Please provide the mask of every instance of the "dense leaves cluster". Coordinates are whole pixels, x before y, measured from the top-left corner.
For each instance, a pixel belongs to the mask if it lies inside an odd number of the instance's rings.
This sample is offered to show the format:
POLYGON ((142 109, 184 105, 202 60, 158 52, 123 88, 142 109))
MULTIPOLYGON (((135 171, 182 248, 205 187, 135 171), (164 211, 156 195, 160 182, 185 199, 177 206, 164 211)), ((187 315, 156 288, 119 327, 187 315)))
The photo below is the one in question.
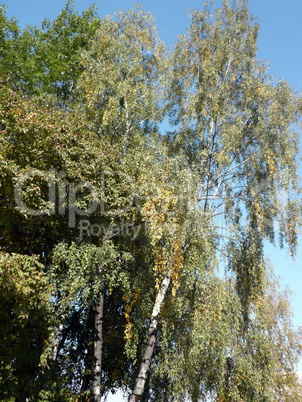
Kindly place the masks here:
POLYGON ((21 31, 16 21, 7 19, 4 8, 0 13, 0 145, 0 252, 0 398, 5 401, 18 400, 56 401, 89 400, 98 401, 112 390, 122 389, 129 394, 129 401, 215 400, 220 401, 250 401, 301 400, 301 391, 294 370, 301 351, 301 335, 292 328, 288 295, 281 292, 264 258, 263 244, 265 239, 274 242, 277 227, 282 245, 286 241, 293 254, 297 243, 297 229, 301 221, 301 202, 292 192, 298 193, 297 163, 299 144, 296 129, 300 116, 300 100, 284 81, 274 82, 268 77, 264 65, 256 59, 258 26, 249 14, 245 1, 225 1, 215 13, 207 3, 202 11, 194 11, 187 35, 180 36, 171 54, 159 39, 153 17, 138 7, 100 21, 93 6, 79 16, 69 1, 55 21, 44 20, 41 29, 31 26, 21 31))
POLYGON ((38 257, 0 252, 0 286, 1 290, 0 303, 1 325, 0 329, 1 333, 0 352, 1 357, 0 368, 1 389, 0 396, 2 400, 10 400, 11 395, 24 395, 36 392, 34 384, 42 355, 49 339, 51 331, 51 306, 49 301, 50 289, 47 278, 43 271, 43 265, 38 262, 38 257))

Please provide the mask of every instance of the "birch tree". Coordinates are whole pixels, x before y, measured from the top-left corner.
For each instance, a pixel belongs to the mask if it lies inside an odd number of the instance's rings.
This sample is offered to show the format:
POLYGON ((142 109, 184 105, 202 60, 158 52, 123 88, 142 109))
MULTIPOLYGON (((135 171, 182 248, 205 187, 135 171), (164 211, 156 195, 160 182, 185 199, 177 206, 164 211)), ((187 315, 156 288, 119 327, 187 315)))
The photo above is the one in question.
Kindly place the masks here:
POLYGON ((166 63, 164 56, 165 51, 164 44, 159 40, 153 16, 139 8, 124 12, 119 12, 113 17, 109 16, 105 19, 96 34, 89 50, 82 53, 82 63, 85 70, 79 83, 78 90, 86 100, 84 104, 90 126, 101 138, 109 137, 112 145, 121 147, 121 156, 125 155, 129 147, 137 147, 140 143, 140 136, 153 132, 163 115, 161 100, 164 86, 164 72, 166 63))
POLYGON ((297 171, 298 141, 296 127, 300 117, 301 102, 284 80, 275 81, 268 76, 265 64, 256 58, 258 25, 249 13, 246 1, 225 1, 216 12, 209 1, 202 11, 193 11, 190 28, 179 38, 170 56, 159 39, 153 17, 139 7, 99 21, 92 10, 82 16, 74 14, 71 1, 55 22, 44 22, 44 31, 28 31, 21 37, 16 22, 0 19, 4 32, 4 70, 19 44, 23 42, 27 61, 28 49, 45 56, 48 68, 34 70, 40 72, 33 81, 12 71, 0 88, 1 195, 0 200, 1 250, 26 256, 38 253, 45 266, 47 280, 53 287, 49 301, 54 311, 52 337, 42 355, 45 372, 38 374, 39 387, 29 395, 44 400, 55 399, 90 398, 97 402, 112 388, 132 389, 129 401, 186 400, 271 400, 290 396, 301 397, 292 372, 301 346, 299 334, 292 330, 285 295, 277 296, 277 288, 268 278, 263 246, 265 239, 274 242, 278 229, 280 245, 286 242, 294 255, 301 216, 297 171), (39 39, 37 48, 30 47, 32 36, 39 39), (161 124, 164 118, 169 119, 169 128, 161 124), (57 194, 49 200, 50 187, 57 194), (37 216, 29 212, 36 209, 43 213, 37 216), (51 54, 56 45, 61 54, 51 54), (24 85, 13 86, 13 78, 24 85), (82 211, 85 216, 84 228, 80 217, 82 211))
MULTIPOLYGON (((290 193, 298 190, 297 167, 298 137, 294 127, 299 115, 299 101, 286 83, 282 80, 275 82, 267 75, 265 65, 256 59, 256 43, 258 27, 250 15, 245 2, 225 2, 221 8, 212 13, 209 3, 202 12, 197 11, 192 14, 192 22, 187 35, 181 36, 176 44, 173 58, 169 99, 171 122, 176 127, 166 137, 170 155, 180 155, 188 168, 199 181, 195 207, 200 210, 201 231, 205 237, 211 236, 215 239, 208 265, 214 267, 218 249, 229 257, 227 266, 236 276, 236 291, 240 301, 240 309, 243 319, 241 323, 243 334, 252 326, 253 305, 261 296, 265 278, 265 266, 263 258, 263 242, 264 238, 274 241, 274 222, 278 221, 282 240, 286 239, 293 254, 296 245, 297 227, 301 218, 297 199, 290 193), (281 191, 286 192, 286 200, 280 196, 281 191)), ((143 395, 143 388, 146 383, 146 357, 150 364, 150 338, 150 332, 141 368, 130 400, 140 400, 143 395)), ((269 365, 261 368, 262 381, 255 380, 251 389, 239 388, 237 398, 249 398, 256 393, 263 394, 267 376, 270 372, 269 365)), ((191 395, 196 401, 210 377, 205 377, 202 381, 195 378, 196 384, 200 384, 195 396, 191 395)), ((174 382, 181 381, 177 373, 172 374, 168 372, 167 376, 174 382)), ((251 365, 256 369, 258 363, 255 359, 251 365)), ((266 343, 264 334, 262 340, 266 343)))

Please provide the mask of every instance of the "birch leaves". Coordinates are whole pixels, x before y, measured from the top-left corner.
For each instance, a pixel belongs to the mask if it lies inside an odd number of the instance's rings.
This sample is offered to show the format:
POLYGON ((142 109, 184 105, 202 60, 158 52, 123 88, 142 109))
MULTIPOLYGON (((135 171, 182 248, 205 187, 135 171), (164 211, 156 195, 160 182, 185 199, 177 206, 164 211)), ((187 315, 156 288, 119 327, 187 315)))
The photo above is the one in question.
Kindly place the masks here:
POLYGON ((138 9, 123 13, 117 13, 115 20, 109 17, 104 22, 96 35, 89 50, 82 55, 82 63, 85 71, 80 82, 80 91, 84 91, 88 116, 93 122, 96 131, 110 137, 112 142, 120 144, 124 155, 129 145, 134 145, 133 141, 137 141, 138 132, 150 131, 161 118, 160 99, 161 88, 163 87, 163 56, 165 51, 163 43, 159 41, 152 15, 138 9))
MULTIPOLYGON (((207 398, 228 401, 273 399, 274 392, 286 393, 283 378, 273 373, 291 371, 300 348, 300 339, 285 319, 286 337, 274 326, 290 311, 268 295, 274 288, 267 276, 263 250, 264 239, 274 242, 277 224, 281 242, 286 241, 294 253, 301 214, 297 174, 298 140, 296 132, 301 102, 284 81, 274 82, 267 74, 264 64, 256 59, 258 26, 250 15, 245 1, 225 1, 215 13, 207 2, 203 11, 194 11, 188 32, 180 37, 170 55, 158 37, 153 17, 139 7, 99 21, 93 7, 81 16, 73 12, 71 0, 54 23, 44 22, 44 31, 33 30, 20 37, 18 27, 2 18, 0 22, 14 51, 24 39, 25 60, 29 48, 34 53, 36 64, 27 63, 21 81, 14 68, 1 88, 0 122, 2 211, 0 219, 3 230, 0 242, 2 250, 21 254, 26 268, 27 255, 40 254, 47 272, 40 279, 57 286, 45 305, 54 309, 55 316, 50 363, 54 373, 45 366, 45 378, 37 367, 33 371, 42 384, 38 390, 28 388, 26 398, 66 400, 90 397, 97 401, 111 389, 122 387, 133 389, 130 400, 178 400, 207 398), (38 208, 47 198, 49 176, 54 207, 47 216, 21 213, 13 198, 13 185, 24 170, 43 173, 30 177, 19 194, 38 208), (21 92, 17 94, 11 83, 22 81, 21 92), (48 62, 38 64, 40 51, 48 62), (284 356, 274 356, 277 349, 284 350, 284 356), (271 305, 272 320, 264 304, 271 305)), ((1 54, 5 74, 14 53, 1 54)), ((33 283, 27 274, 24 290, 33 283)), ((19 399, 21 389, 8 395, 19 399)), ((296 388, 289 374, 287 385, 296 388)))

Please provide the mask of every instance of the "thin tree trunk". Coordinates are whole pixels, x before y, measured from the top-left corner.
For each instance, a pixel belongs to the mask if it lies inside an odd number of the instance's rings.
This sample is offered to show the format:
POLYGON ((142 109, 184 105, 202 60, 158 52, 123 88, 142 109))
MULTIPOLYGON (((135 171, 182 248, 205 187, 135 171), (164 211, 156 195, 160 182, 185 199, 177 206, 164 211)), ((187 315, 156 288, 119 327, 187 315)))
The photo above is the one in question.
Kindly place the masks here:
POLYGON ((122 154, 123 158, 125 157, 127 150, 129 137, 130 129, 131 126, 129 121, 129 117, 128 104, 126 99, 123 101, 125 102, 126 120, 126 128, 123 136, 122 149, 122 154))
POLYGON ((26 397, 24 392, 20 392, 18 397, 16 399, 15 397, 15 402, 26 402, 26 397))
MULTIPOLYGON (((50 359, 54 361, 56 361, 61 344, 63 336, 63 330, 64 326, 62 322, 60 325, 59 323, 58 329, 57 329, 53 343, 52 349, 50 355, 50 359)), ((65 316, 63 314, 62 319, 63 322, 65 320, 65 316)))
POLYGON ((144 391, 148 377, 150 369, 151 361, 153 355, 155 344, 157 338, 158 322, 158 317, 171 280, 171 271, 165 277, 162 282, 159 290, 157 294, 153 309, 148 331, 148 337, 138 376, 137 375, 135 386, 133 391, 129 398, 128 402, 136 402, 140 401, 144 391))
POLYGON ((102 360, 103 338, 103 321, 104 299, 104 283, 102 283, 99 294, 97 300, 95 313, 94 336, 94 360, 93 373, 92 394, 92 398, 93 402, 101 402, 101 382, 102 366, 101 368, 102 360))
POLYGON ((91 365, 91 361, 89 351, 87 351, 87 352, 84 359, 84 370, 85 374, 84 374, 81 386, 80 395, 84 394, 85 392, 89 390, 90 386, 91 374, 89 371, 89 369, 91 365))

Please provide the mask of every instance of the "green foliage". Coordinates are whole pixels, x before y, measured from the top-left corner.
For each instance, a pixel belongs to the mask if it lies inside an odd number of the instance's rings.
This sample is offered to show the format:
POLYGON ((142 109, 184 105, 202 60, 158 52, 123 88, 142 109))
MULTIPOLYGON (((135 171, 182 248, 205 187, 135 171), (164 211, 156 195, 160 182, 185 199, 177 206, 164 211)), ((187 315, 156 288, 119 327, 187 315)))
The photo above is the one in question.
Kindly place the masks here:
POLYGON ((54 248, 52 257, 53 263, 52 267, 49 272, 51 278, 55 281, 57 281, 58 291, 60 295, 58 301, 60 308, 64 310, 78 303, 89 304, 89 299, 94 298, 98 294, 101 283, 105 278, 107 284, 110 288, 126 286, 127 280, 126 272, 121 272, 121 267, 131 256, 126 253, 119 255, 118 251, 116 250, 112 241, 104 241, 99 247, 91 244, 82 244, 78 246, 74 243, 69 247, 63 243, 59 244, 54 248))
POLYGON ((137 8, 128 12, 121 12, 117 14, 115 19, 109 17, 103 21, 88 50, 81 53, 84 71, 79 82, 78 90, 85 99, 86 112, 93 128, 99 135, 110 137, 112 143, 121 144, 123 155, 130 146, 137 146, 142 133, 148 134, 154 131, 156 123, 162 118, 161 102, 162 98, 161 88, 164 83, 165 60, 164 59, 165 49, 163 44, 159 39, 152 15, 137 8))
MULTIPOLYGON (((299 102, 285 82, 272 82, 266 73, 265 67, 256 60, 256 40, 258 26, 254 24, 244 3, 230 5, 226 2, 222 8, 213 16, 208 10, 193 13, 191 26, 187 35, 181 37, 177 43, 173 57, 173 73, 170 86, 170 108, 171 122, 177 126, 175 133, 167 138, 171 151, 185 153, 196 174, 198 174, 202 183, 200 200, 205 209, 211 214, 213 209, 221 203, 225 205, 227 220, 234 227, 243 226, 243 219, 247 220, 248 231, 253 230, 261 237, 273 238, 273 221, 284 208, 284 200, 277 195, 288 193, 297 186, 296 167, 296 156, 298 152, 298 137, 293 129, 299 114, 299 102)), ((287 217, 283 216, 280 221, 281 230, 285 230, 287 217)), ((286 236, 293 250, 296 242, 294 237, 286 236)))
POLYGON ((42 23, 42 28, 29 26, 22 32, 14 19, 8 20, 5 15, 5 9, 1 8, 1 23, 2 46, 0 55, 1 61, 0 75, 5 77, 14 90, 20 90, 28 96, 39 95, 48 103, 53 101, 48 95, 52 96, 57 105, 61 105, 73 100, 73 93, 77 80, 83 69, 80 63, 79 52, 89 47, 89 43, 95 32, 100 26, 100 20, 97 16, 94 5, 80 15, 75 11, 73 0, 68 0, 65 7, 54 21, 45 19, 42 23))
POLYGON ((93 336, 92 332, 95 306, 100 290, 104 288, 105 302, 104 334, 103 335, 105 363, 103 367, 104 390, 123 385, 127 374, 128 364, 123 359, 122 351, 125 347, 123 340, 123 330, 126 324, 123 312, 123 295, 129 288, 129 276, 126 268, 131 262, 132 258, 130 253, 126 252, 119 253, 112 241, 105 241, 99 246, 89 244, 73 245, 60 244, 55 248, 52 256, 53 262, 49 272, 50 277, 56 288, 55 297, 56 325, 63 323, 65 340, 61 347, 57 362, 60 372, 64 371, 66 375, 65 383, 72 391, 77 391, 82 388, 81 394, 91 384, 93 359, 93 336))
POLYGON ((292 327, 287 295, 278 292, 278 284, 269 276, 263 250, 264 238, 274 242, 276 223, 281 233, 280 243, 286 242, 293 254, 297 243, 297 228, 301 221, 301 201, 290 194, 297 186, 298 139, 295 128, 300 116, 300 101, 284 81, 273 82, 256 58, 258 26, 249 14, 245 1, 223 2, 223 6, 213 14, 207 4, 202 12, 194 11, 188 34, 180 36, 170 56, 158 36, 153 17, 139 7, 99 21, 93 6, 79 16, 70 0, 55 21, 44 20, 41 29, 29 27, 22 32, 15 21, 6 19, 4 8, 0 14, 1 53, 0 122, 0 221, 1 353, 0 366, 1 400, 26 396, 40 400, 88 400, 91 394, 94 358, 94 316, 98 298, 104 297, 102 394, 119 387, 129 389, 135 380, 151 322, 156 322, 156 340, 150 373, 141 400, 198 400, 207 398, 220 401, 299 400, 300 390, 293 372, 301 349, 301 337, 292 327), (160 135, 158 126, 169 115, 170 132, 160 135), (226 275, 217 274, 225 263, 226 275), (84 216, 86 230, 79 230, 84 216))
MULTIPOLYGON (((0 241, 5 249, 15 251, 19 250, 30 253, 44 253, 47 258, 54 245, 61 241, 66 240, 71 241, 80 235, 78 229, 69 227, 70 190, 83 183, 88 182, 92 188, 99 189, 98 196, 92 191, 87 192, 78 190, 75 201, 78 208, 84 208, 92 202, 100 201, 102 183, 100 179, 102 172, 115 170, 116 165, 110 163, 117 152, 113 149, 103 149, 94 135, 85 128, 82 118, 74 113, 66 113, 60 110, 53 109, 50 114, 48 109, 37 102, 28 100, 2 85, 0 115, 2 129, 0 134, 1 150, 1 184, 2 190, 0 223, 5 235, 0 241), (52 212, 56 198, 49 198, 49 191, 54 191, 57 198, 61 191, 60 202, 61 212, 56 209, 52 212), (44 212, 42 216, 34 215, 26 211, 28 208, 44 212), (25 207, 20 204, 16 204, 16 190, 25 207), (7 211, 10 211, 11 217, 7 220, 7 211)), ((112 205, 108 204, 106 208, 110 209, 112 205)))
POLYGON ((29 396, 36 392, 35 380, 40 370, 39 366, 42 355, 50 341, 51 328, 52 322, 51 317, 52 307, 49 300, 50 290, 48 279, 43 271, 43 267, 36 256, 29 257, 24 255, 1 253, 0 258, 0 286, 1 290, 0 301, 0 331, 1 335, 0 350, 0 394, 1 400, 8 400, 12 397, 18 397, 22 394, 29 396))

